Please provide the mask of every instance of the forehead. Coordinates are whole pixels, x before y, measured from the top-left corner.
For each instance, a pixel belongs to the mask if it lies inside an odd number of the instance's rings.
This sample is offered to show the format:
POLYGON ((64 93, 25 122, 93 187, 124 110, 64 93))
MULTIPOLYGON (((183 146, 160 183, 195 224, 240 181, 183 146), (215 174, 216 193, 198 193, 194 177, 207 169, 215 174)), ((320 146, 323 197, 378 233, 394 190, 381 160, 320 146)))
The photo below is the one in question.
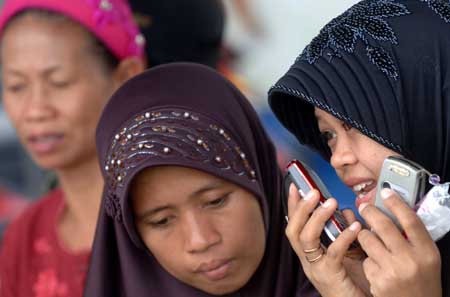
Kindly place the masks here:
POLYGON ((198 170, 183 167, 173 166, 159 166, 144 170, 133 180, 130 191, 131 195, 131 202, 135 211, 139 216, 151 209, 167 208, 174 209, 190 209, 202 201, 200 197, 209 193, 224 193, 224 191, 233 191, 239 187, 224 180, 198 170))
POLYGON ((182 182, 186 180, 217 180, 220 179, 208 173, 195 169, 187 167, 182 166, 166 165, 160 166, 155 166, 143 169, 142 171, 138 173, 133 182, 137 184, 141 184, 156 185, 179 178, 177 181, 182 182))
POLYGON ((314 110, 314 114, 318 122, 319 123, 336 124, 340 124, 341 122, 341 120, 340 120, 329 113, 319 108, 315 107, 314 110))
POLYGON ((135 195, 146 195, 151 194, 156 197, 168 197, 184 195, 188 195, 203 188, 206 189, 212 189, 227 186, 231 186, 232 184, 211 174, 206 173, 202 171, 185 167, 177 166, 157 166, 142 170, 133 180, 131 192, 135 195))

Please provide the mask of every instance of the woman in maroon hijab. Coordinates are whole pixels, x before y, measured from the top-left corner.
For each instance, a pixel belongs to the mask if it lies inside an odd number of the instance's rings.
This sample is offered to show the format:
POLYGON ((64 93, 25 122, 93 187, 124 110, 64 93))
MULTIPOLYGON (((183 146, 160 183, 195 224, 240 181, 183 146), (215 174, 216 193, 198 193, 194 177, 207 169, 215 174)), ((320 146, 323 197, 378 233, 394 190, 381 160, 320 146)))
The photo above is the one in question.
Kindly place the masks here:
POLYGON ((207 67, 189 63, 174 63, 154 68, 128 81, 115 93, 103 112, 97 131, 97 147, 105 182, 102 207, 84 296, 216 296, 318 296, 307 280, 285 237, 280 194, 281 178, 276 161, 274 148, 263 129, 254 110, 240 92, 218 73, 207 67))

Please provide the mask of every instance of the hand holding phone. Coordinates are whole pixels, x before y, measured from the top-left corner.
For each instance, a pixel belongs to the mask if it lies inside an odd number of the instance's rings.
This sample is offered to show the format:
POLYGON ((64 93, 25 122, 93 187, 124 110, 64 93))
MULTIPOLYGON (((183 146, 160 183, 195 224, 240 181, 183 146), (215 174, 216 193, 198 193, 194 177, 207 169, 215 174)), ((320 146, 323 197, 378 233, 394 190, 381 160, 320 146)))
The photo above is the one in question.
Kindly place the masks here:
POLYGON ((397 226, 402 229, 396 217, 385 207, 380 194, 381 190, 385 188, 389 188, 395 191, 406 203, 409 207, 414 208, 419 201, 424 196, 426 189, 428 173, 423 167, 409 160, 399 156, 390 156, 384 160, 382 168, 378 179, 376 195, 375 206, 392 219, 397 226))
MULTIPOLYGON (((327 189, 316 173, 298 160, 292 160, 288 165, 284 183, 285 193, 289 193, 287 190, 292 182, 297 188, 299 193, 302 198, 310 191, 314 189, 318 190, 320 197, 319 204, 321 205, 331 196, 327 189)), ((334 213, 326 223, 321 236, 321 242, 326 248, 349 226, 341 211, 337 210, 334 213)), ((284 206, 287 221, 287 199, 288 195, 283 195, 283 208, 284 206)), ((353 243, 351 247, 357 247, 357 243, 353 243)))

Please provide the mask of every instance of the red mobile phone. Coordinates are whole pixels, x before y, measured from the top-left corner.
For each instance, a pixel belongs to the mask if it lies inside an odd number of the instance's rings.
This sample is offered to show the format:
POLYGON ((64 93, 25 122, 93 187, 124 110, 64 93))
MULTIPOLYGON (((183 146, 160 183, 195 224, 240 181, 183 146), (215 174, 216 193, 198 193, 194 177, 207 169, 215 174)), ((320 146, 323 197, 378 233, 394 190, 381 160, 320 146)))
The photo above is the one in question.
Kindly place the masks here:
MULTIPOLYGON (((283 203, 287 221, 287 202, 290 184, 293 183, 297 188, 301 197, 304 197, 307 193, 313 189, 319 190, 320 197, 319 204, 321 205, 331 196, 324 184, 314 171, 298 160, 293 160, 286 166, 287 172, 284 183, 285 193, 283 203)), ((349 226, 341 211, 337 210, 334 213, 326 223, 321 236, 321 243, 327 247, 349 226)), ((354 241, 351 248, 359 246, 354 241)))

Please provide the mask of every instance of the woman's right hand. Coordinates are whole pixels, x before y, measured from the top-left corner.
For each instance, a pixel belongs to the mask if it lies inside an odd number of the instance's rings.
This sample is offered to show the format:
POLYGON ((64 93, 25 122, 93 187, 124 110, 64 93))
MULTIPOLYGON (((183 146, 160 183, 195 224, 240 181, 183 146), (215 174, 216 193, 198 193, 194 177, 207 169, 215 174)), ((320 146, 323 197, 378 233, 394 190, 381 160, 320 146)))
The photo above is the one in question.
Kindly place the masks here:
POLYGON ((288 208, 288 213, 289 221, 286 230, 286 234, 293 248, 301 261, 304 271, 306 275, 323 297, 331 296, 362 297, 367 296, 362 289, 365 279, 362 270, 357 268, 362 266, 362 260, 352 259, 347 259, 346 254, 351 244, 357 237, 358 233, 361 229, 361 224, 355 220, 326 250, 320 245, 320 236, 324 228, 326 222, 337 208, 337 203, 335 199, 327 199, 326 203, 316 209, 316 207, 319 202, 319 194, 317 190, 310 191, 302 200, 295 186, 291 184, 289 191, 288 208))

